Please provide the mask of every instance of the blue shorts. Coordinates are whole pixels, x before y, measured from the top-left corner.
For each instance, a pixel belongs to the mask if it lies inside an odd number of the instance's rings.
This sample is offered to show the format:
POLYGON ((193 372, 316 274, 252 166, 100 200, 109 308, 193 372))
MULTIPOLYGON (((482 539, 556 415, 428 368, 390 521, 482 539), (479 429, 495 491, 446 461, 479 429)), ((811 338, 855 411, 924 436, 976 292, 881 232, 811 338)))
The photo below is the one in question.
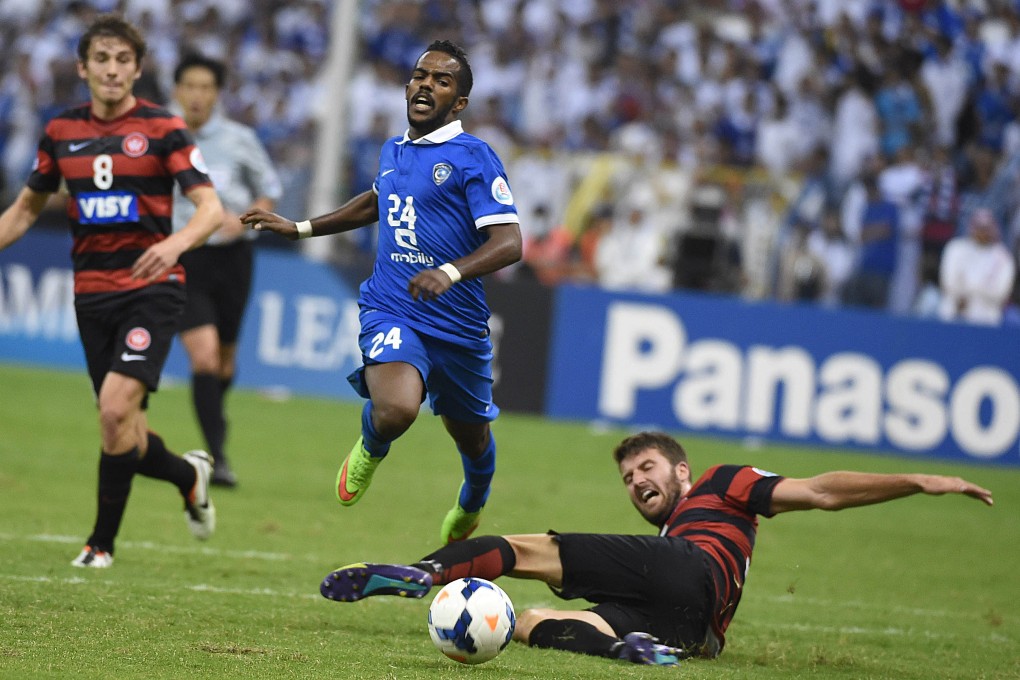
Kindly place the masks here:
MULTIPOLYGON (((434 414, 444 416, 460 422, 480 423, 494 421, 500 412, 492 398, 492 348, 477 351, 419 333, 401 321, 372 314, 368 319, 363 315, 359 344, 364 365, 398 362, 410 364, 416 368, 424 381, 430 406, 434 414)), ((347 378, 359 395, 367 399, 371 398, 365 382, 363 366, 351 373, 347 378)))

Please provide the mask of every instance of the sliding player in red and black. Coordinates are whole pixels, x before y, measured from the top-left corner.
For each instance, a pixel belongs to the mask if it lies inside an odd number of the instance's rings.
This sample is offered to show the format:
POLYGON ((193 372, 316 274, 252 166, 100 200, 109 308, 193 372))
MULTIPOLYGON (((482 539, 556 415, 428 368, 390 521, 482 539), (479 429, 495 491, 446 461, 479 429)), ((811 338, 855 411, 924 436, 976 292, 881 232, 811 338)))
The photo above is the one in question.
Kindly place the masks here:
POLYGON ((346 603, 379 594, 421 598, 431 589, 467 575, 492 580, 502 576, 541 580, 563 599, 583 598, 595 604, 587 610, 528 609, 518 615, 513 639, 533 646, 622 659, 641 664, 674 665, 685 656, 718 656, 744 586, 757 531, 758 516, 770 517, 783 512, 812 509, 836 510, 882 502, 915 494, 964 494, 992 505, 991 492, 957 477, 916 474, 874 474, 855 472, 830 472, 803 479, 785 478, 754 467, 731 465, 713 466, 694 482, 685 450, 675 439, 663 433, 645 432, 624 439, 613 453, 631 501, 645 519, 660 529, 658 535, 542 534, 479 537, 443 547, 412 565, 357 563, 331 572, 320 585, 323 596, 346 603))

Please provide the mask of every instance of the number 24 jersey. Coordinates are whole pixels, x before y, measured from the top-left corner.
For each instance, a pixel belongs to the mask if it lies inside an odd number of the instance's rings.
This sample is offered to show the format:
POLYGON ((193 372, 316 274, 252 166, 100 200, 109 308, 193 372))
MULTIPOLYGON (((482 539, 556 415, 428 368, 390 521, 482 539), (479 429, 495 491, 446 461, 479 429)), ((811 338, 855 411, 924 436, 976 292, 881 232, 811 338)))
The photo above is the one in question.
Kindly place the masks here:
POLYGON ((379 242, 373 273, 361 286, 359 303, 365 308, 398 317, 420 332, 452 342, 473 344, 486 337, 489 311, 480 279, 463 280, 435 300, 425 303, 413 300, 407 290, 408 281, 419 271, 461 258, 476 250, 486 239, 483 228, 495 225, 520 222, 501 160, 484 141, 463 132, 460 121, 455 121, 415 141, 406 136, 390 138, 381 148, 379 170, 373 185, 379 204, 379 242))

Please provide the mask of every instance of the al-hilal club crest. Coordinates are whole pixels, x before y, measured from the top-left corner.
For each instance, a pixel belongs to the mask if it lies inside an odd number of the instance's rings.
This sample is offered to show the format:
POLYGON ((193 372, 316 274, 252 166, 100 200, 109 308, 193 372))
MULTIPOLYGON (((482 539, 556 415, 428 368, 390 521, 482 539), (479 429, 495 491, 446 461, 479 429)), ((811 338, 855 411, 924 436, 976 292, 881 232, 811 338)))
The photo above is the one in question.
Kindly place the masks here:
POLYGON ((434 166, 432 176, 434 181, 437 186, 442 184, 452 173, 452 167, 446 163, 439 163, 434 166))

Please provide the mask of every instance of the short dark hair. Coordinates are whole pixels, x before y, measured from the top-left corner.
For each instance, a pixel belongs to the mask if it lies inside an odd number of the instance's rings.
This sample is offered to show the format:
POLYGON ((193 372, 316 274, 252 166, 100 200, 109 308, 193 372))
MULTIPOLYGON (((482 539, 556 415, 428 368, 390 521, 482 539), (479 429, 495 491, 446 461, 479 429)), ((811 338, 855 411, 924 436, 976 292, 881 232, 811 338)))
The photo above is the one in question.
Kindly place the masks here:
POLYGON ((109 37, 118 38, 130 44, 134 50, 137 61, 140 65, 147 51, 146 42, 136 27, 116 14, 109 13, 98 16, 80 38, 77 48, 77 55, 80 62, 85 63, 88 58, 88 51, 94 38, 101 37, 109 37))
POLYGON ((443 40, 435 40, 426 48, 425 52, 436 51, 446 53, 452 57, 459 63, 460 69, 457 75, 458 91, 458 96, 468 97, 473 86, 473 74, 466 53, 463 48, 449 40, 443 40))
POLYGON ((226 68, 223 62, 217 60, 198 53, 192 52, 183 56, 175 68, 173 75, 174 84, 179 84, 185 71, 191 68, 204 68, 210 71, 213 75, 217 89, 222 89, 225 83, 226 75, 226 68))
POLYGON ((662 432, 651 432, 645 431, 627 437, 614 449, 613 456, 618 465, 627 458, 649 448, 656 449, 674 466, 682 462, 687 464, 688 460, 686 452, 680 443, 674 437, 662 432))

